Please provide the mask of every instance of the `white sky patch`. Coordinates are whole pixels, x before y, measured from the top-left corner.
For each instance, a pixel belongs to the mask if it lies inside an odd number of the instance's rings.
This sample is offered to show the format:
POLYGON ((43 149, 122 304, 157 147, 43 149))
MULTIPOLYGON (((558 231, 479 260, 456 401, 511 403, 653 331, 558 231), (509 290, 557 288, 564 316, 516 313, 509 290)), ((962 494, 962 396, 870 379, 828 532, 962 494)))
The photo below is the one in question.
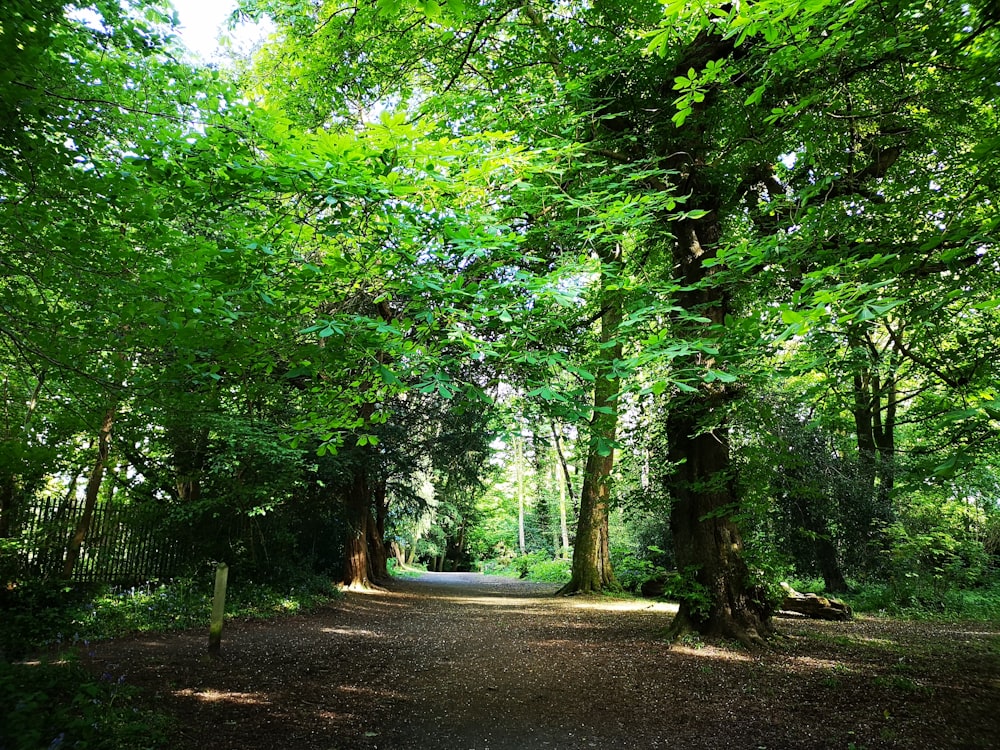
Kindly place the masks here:
POLYGON ((237 0, 172 0, 172 4, 177 13, 180 23, 178 35, 188 49, 203 61, 210 62, 223 62, 226 57, 227 47, 219 40, 223 37, 228 37, 229 41, 228 50, 238 54, 249 52, 255 45, 271 31, 271 25, 267 23, 257 24, 243 23, 231 32, 226 27, 227 22, 237 5, 237 0))

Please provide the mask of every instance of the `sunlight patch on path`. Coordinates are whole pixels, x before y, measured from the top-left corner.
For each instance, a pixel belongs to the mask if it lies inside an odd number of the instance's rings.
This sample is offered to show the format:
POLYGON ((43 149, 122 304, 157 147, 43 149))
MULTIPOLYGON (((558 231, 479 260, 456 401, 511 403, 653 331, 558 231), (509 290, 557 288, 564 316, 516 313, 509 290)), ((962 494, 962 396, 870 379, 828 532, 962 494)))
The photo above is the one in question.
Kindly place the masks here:
POLYGON ((381 634, 370 630, 366 630, 355 628, 342 628, 324 627, 319 630, 325 634, 338 635, 342 636, 371 638, 378 639, 385 637, 381 634))
POLYGON ((185 688, 173 691, 174 696, 193 698, 202 701, 212 703, 222 701, 248 705, 268 705, 269 701, 260 693, 237 692, 231 691, 223 691, 212 689, 200 689, 185 688))
POLYGON ((595 599, 591 600, 568 600, 567 604, 574 609, 594 610, 612 612, 634 612, 647 611, 654 613, 676 614, 678 607, 677 603, 646 600, 630 599, 595 599))

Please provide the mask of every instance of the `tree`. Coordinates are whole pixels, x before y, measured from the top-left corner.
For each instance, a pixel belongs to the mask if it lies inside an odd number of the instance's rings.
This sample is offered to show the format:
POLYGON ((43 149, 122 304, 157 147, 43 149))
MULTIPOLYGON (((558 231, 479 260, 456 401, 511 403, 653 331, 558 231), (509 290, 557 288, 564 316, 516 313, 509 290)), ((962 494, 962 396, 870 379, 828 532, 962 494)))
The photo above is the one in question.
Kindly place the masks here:
MULTIPOLYGON (((622 354, 622 342, 617 338, 622 316, 622 294, 613 288, 602 269, 601 310, 598 362, 595 368, 593 392, 593 415, 590 421, 589 446, 580 497, 580 508, 574 546, 570 581, 559 590, 561 594, 596 593, 619 588, 610 563, 609 512, 611 500, 611 481, 618 420, 617 401, 621 378, 618 369, 622 354)), ((601 258, 602 265, 614 263, 614 258, 601 258)))

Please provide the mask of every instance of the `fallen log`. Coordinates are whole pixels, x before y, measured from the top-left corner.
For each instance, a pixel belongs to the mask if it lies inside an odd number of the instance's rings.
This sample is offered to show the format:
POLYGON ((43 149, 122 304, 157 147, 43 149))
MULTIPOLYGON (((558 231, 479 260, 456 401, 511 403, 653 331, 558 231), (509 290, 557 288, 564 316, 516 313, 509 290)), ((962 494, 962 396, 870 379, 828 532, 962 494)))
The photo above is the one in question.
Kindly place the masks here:
POLYGON ((815 619, 821 619, 835 621, 845 621, 851 619, 853 614, 849 605, 842 601, 825 597, 810 593, 801 593, 795 590, 788 584, 782 582, 781 586, 785 593, 785 597, 781 605, 780 610, 794 612, 815 619))

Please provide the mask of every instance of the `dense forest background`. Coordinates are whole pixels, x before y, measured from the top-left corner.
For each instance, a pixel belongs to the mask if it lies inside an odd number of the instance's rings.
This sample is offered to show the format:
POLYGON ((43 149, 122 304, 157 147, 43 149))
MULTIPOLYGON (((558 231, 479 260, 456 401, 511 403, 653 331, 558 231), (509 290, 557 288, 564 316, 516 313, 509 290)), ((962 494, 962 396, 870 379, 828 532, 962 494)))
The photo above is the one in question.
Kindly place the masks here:
POLYGON ((251 55, 220 66, 190 61, 174 36, 170 6, 153 1, 8 0, 0 13, 0 323, 0 578, 10 599, 92 583, 122 586, 206 577, 209 563, 226 560, 239 581, 291 586, 315 574, 363 588, 417 563, 435 570, 502 570, 565 583, 565 594, 658 585, 682 604, 672 630, 763 641, 784 579, 881 608, 962 611, 973 600, 995 615, 1000 554, 1000 279, 997 256, 1000 180, 1000 18, 992 2, 773 0, 737 3, 612 0, 577 3, 378 0, 370 3, 243 0, 233 20, 271 18, 275 32, 251 55))

